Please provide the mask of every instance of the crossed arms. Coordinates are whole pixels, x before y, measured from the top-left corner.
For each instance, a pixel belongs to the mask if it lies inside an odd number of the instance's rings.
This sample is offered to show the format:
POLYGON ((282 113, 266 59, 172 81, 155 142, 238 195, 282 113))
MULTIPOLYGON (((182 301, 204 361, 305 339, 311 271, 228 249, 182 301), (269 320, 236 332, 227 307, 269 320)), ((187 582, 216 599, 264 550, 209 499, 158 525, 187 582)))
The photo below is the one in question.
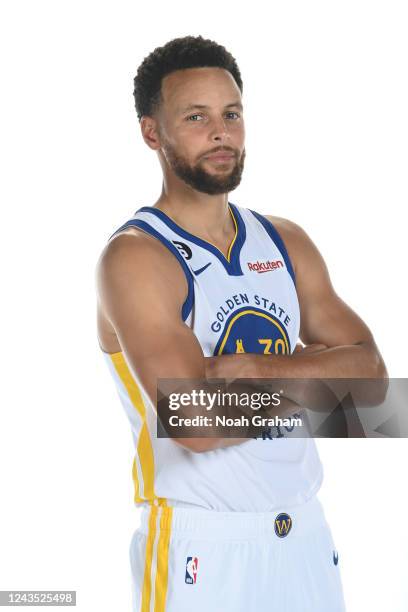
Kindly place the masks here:
MULTIPOLYGON (((97 283, 99 307, 114 329, 131 371, 154 405, 156 401, 157 378, 185 379, 226 378, 373 378, 386 380, 387 376, 385 365, 369 329, 357 314, 339 298, 333 289, 325 263, 316 246, 299 226, 283 219, 271 218, 283 238, 296 274, 301 323, 299 336, 306 347, 289 355, 236 354, 205 358, 198 340, 192 330, 181 319, 181 308, 187 294, 187 284, 183 271, 175 258, 159 241, 136 228, 132 228, 114 237, 102 253, 97 269, 97 283)), ((175 440, 193 452, 201 452, 246 441, 244 440, 209 438, 175 440)))

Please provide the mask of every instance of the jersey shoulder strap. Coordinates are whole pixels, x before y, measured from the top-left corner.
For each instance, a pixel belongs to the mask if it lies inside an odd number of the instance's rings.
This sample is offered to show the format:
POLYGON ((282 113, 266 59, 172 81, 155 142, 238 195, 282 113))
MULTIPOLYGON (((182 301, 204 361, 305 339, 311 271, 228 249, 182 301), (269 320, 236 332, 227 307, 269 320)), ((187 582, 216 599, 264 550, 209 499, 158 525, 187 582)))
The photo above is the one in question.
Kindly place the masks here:
POLYGON ((186 278, 188 289, 187 296, 183 304, 181 313, 183 321, 186 321, 191 313, 194 302, 194 280, 192 272, 180 252, 169 239, 168 239, 149 223, 138 216, 138 210, 132 219, 130 219, 121 226, 109 237, 108 242, 115 236, 129 227, 136 227, 160 241, 176 258, 181 266, 186 278))

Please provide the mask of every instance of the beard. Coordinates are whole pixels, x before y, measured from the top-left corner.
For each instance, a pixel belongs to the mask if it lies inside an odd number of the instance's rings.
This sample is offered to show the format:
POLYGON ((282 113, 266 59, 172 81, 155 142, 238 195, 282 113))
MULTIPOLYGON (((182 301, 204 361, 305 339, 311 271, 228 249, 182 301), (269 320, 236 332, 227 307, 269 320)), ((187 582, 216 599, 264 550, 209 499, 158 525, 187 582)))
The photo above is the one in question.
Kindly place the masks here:
MULTIPOLYGON (((223 194, 232 191, 240 184, 245 160, 245 148, 239 158, 235 157, 235 162, 233 167, 228 173, 224 172, 219 174, 211 174, 206 171, 199 162, 194 165, 189 164, 185 158, 177 153, 173 147, 167 143, 164 149, 168 163, 175 174, 179 178, 195 190, 211 195, 223 194)), ((219 147, 220 151, 226 147, 219 147)), ((217 151, 216 148, 212 153, 217 151)))

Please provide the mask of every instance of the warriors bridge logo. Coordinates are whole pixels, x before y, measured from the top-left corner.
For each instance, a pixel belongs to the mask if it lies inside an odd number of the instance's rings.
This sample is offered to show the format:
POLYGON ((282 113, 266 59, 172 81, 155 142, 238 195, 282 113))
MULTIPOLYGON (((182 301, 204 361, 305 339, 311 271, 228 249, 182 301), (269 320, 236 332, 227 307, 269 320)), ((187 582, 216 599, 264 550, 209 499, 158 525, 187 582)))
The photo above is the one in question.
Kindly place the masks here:
POLYGON ((284 355, 292 353, 288 333, 283 324, 284 323, 271 313, 252 306, 244 307, 232 313, 225 323, 223 332, 217 343, 214 351, 214 355, 230 354, 235 353, 249 353, 280 354, 284 355))

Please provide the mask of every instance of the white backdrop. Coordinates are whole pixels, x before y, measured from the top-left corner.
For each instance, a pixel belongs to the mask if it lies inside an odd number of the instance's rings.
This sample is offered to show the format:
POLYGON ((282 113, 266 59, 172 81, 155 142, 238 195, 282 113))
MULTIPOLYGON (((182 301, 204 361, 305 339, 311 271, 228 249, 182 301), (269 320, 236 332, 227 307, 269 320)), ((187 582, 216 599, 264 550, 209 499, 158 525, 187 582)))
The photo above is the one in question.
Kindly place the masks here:
MULTIPOLYGON (((392 376, 406 377, 406 238, 408 109, 407 70, 407 4, 393 0, 362 0, 250 3, 245 6, 208 0, 203 4, 180 2, 139 3, 121 0, 8 1, 0 14, 1 100, 1 194, 3 228, 0 242, 2 273, 2 314, 0 464, 1 473, 0 534, 0 589, 77 589, 79 611, 130 610, 130 572, 127 553, 131 535, 138 524, 138 512, 132 505, 131 465, 133 451, 130 430, 96 340, 94 274, 96 261, 109 235, 140 206, 153 204, 161 189, 158 160, 141 140, 132 95, 134 73, 145 55, 176 36, 201 34, 225 45, 237 59, 243 76, 248 155, 243 183, 229 198, 236 204, 294 220, 306 229, 325 257, 337 291, 371 327, 392 376)), ((362 610, 400 612, 408 608, 408 504, 404 493, 408 455, 408 440, 318 440, 326 476, 321 495, 337 546, 349 612, 362 610)))

